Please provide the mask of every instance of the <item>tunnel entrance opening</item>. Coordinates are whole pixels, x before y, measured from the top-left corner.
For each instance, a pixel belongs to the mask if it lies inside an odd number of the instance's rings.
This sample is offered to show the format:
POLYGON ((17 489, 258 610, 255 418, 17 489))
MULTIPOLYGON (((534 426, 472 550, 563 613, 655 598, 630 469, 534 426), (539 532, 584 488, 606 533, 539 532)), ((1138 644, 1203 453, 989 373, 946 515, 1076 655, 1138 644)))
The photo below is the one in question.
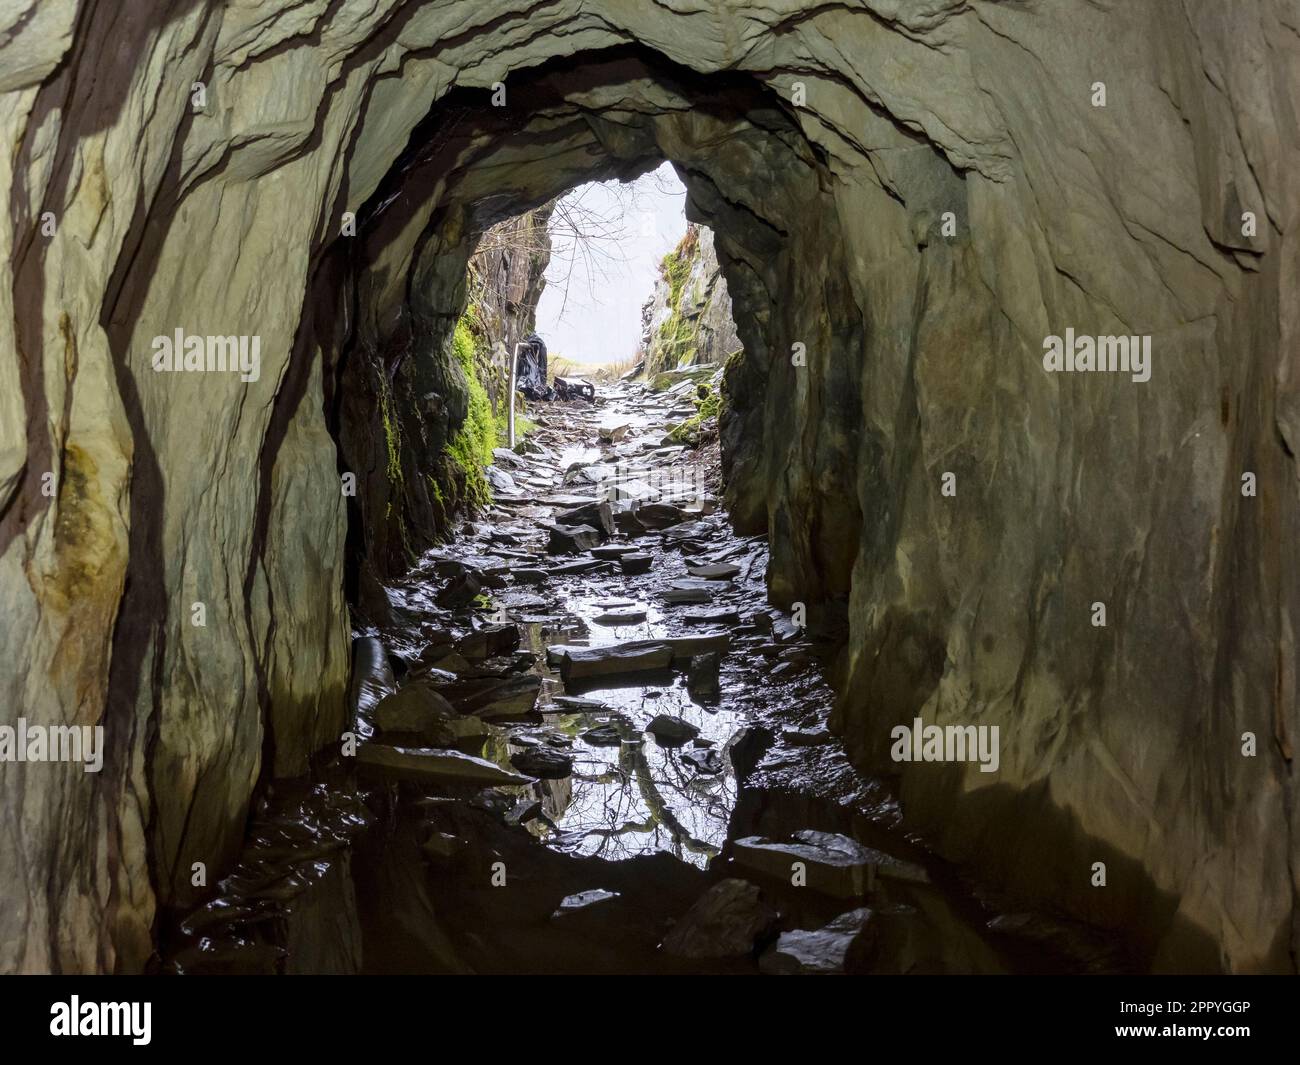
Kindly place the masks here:
MULTIPOLYGON (((476 500, 473 474, 456 466, 453 446, 470 398, 447 353, 467 301, 466 268, 482 236, 503 220, 537 208, 588 179, 633 180, 671 158, 689 191, 687 214, 717 234, 716 257, 742 324, 736 346, 749 354, 737 367, 737 386, 751 402, 722 428, 730 507, 741 528, 756 533, 768 525, 766 493, 758 488, 765 459, 756 398, 774 318, 785 319, 780 331, 804 336, 835 365, 827 331, 852 312, 850 302, 828 310, 826 294, 797 273, 795 244, 817 241, 823 258, 834 258, 837 242, 818 233, 812 204, 824 203, 827 227, 835 225, 817 159, 778 96, 748 77, 726 75, 699 76, 632 47, 594 55, 586 64, 553 63, 522 75, 508 91, 528 101, 526 116, 491 106, 491 94, 452 92, 415 131, 409 146, 358 217, 359 235, 333 252, 349 282, 343 333, 332 338, 330 397, 342 470, 357 471, 359 492, 349 507, 350 594, 360 603, 376 578, 400 572, 440 536, 458 507, 476 500)), ((815 600, 828 583, 845 589, 849 567, 842 539, 832 536, 835 546, 821 556, 803 591, 804 601, 815 600)), ((652 336, 653 356, 667 363, 691 360, 687 337, 671 338, 680 351, 652 336)), ((323 297, 329 306, 338 305, 337 274, 327 271, 323 297)), ((856 503, 837 495, 833 505, 858 524, 856 503)))

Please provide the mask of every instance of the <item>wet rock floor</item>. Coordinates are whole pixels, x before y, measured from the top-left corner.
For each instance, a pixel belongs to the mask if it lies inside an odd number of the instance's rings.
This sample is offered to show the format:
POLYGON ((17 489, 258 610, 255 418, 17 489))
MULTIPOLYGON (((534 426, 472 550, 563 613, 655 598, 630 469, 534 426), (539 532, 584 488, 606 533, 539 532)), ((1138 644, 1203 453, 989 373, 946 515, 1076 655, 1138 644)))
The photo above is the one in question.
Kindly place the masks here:
POLYGON ((388 589, 375 621, 356 632, 355 743, 318 766, 312 782, 277 783, 257 805, 242 859, 203 907, 165 923, 163 968, 177 972, 573 972, 870 973, 1115 971, 1124 963, 1089 931, 1037 914, 1007 913, 901 832, 897 805, 884 784, 859 775, 825 725, 834 699, 823 672, 836 647, 834 635, 809 633, 765 602, 766 543, 734 535, 718 502, 717 443, 684 448, 665 432, 693 412, 694 373, 660 394, 633 382, 598 391, 596 402, 538 404, 535 429, 515 451, 497 450, 493 507, 388 589))

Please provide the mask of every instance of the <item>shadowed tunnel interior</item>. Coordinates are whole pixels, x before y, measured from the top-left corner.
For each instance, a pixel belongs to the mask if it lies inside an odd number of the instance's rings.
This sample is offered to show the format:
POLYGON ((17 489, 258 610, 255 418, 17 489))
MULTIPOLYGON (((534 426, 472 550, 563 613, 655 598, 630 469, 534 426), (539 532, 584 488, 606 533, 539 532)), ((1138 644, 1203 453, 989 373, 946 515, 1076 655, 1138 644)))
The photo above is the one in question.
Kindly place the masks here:
MULTIPOLYGON (((737 671, 757 731, 718 740, 737 783, 718 870, 745 866, 735 836, 828 832, 884 854, 871 875, 920 883, 880 897, 866 971, 1036 969, 1295 972, 1295 731, 1297 242, 1296 23, 1287 5, 892 2, 822 5, 434 2, 120 5, 70 0, 36 6, 0 30, 0 122, 14 150, 0 170, 8 207, 0 240, 0 585, 6 725, 103 727, 102 769, 0 757, 0 971, 135 972, 194 968, 191 951, 249 846, 289 846, 286 824, 312 825, 302 853, 329 872, 236 884, 250 932, 212 967, 277 971, 457 971, 582 970, 583 954, 538 931, 553 907, 544 891, 503 916, 470 890, 501 861, 559 888, 587 867, 541 851, 511 809, 442 809, 435 835, 484 841, 472 858, 431 855, 404 784, 356 785, 357 716, 444 641, 412 616, 416 584, 442 610, 481 545, 518 548, 461 445, 477 395, 457 346, 482 235, 590 181, 634 179, 669 161, 687 189, 686 217, 710 230, 741 348, 720 375, 717 514, 700 552, 763 551, 738 619, 755 657, 789 616, 816 651, 815 679, 737 671), (157 372, 158 339, 256 336, 258 372, 157 372), (897 728, 996 729, 997 767, 898 749, 897 728), (1149 351, 1148 375, 1050 366, 1044 355, 1061 336, 1149 351), (516 955, 454 927, 518 920, 516 955), (830 727, 812 755, 807 714, 830 727), (299 901, 267 917, 278 891, 299 901)), ((615 874, 622 907, 651 895, 675 923, 717 879, 649 855, 615 874)), ((791 930, 820 928, 860 904, 859 886, 810 904, 773 902, 791 930)), ((628 917, 632 968, 649 965, 664 928, 628 917)), ((524 628, 518 652, 569 670, 524 628)), ((645 415, 621 389, 600 401, 631 420, 645 415)))

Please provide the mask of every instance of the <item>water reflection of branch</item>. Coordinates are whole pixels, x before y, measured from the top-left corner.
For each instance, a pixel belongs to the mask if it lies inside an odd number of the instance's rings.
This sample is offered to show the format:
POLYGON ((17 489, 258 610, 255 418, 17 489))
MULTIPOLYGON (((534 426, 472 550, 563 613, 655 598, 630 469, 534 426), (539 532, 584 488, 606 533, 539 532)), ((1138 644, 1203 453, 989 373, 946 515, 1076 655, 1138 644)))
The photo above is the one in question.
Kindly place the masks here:
POLYGON ((652 776, 643 744, 628 745, 627 749, 643 799, 653 815, 671 831, 675 842, 697 852, 716 852, 716 848, 694 837, 677 818, 669 804, 664 800, 652 776))

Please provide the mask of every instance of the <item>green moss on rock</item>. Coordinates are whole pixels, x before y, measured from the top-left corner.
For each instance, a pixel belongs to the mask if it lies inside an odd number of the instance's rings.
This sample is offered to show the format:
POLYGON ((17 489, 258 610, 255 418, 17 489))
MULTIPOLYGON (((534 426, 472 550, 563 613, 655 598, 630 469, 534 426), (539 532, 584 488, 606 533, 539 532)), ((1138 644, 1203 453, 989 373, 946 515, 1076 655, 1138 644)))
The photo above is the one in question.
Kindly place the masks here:
POLYGON ((445 452, 464 479, 466 501, 477 508, 491 503, 491 491, 485 473, 485 467, 491 464, 493 448, 497 445, 498 429, 492 406, 482 379, 481 364, 486 365, 486 351, 475 310, 471 305, 457 322, 452 339, 452 351, 466 378, 468 394, 467 411, 464 422, 448 444, 445 452))

